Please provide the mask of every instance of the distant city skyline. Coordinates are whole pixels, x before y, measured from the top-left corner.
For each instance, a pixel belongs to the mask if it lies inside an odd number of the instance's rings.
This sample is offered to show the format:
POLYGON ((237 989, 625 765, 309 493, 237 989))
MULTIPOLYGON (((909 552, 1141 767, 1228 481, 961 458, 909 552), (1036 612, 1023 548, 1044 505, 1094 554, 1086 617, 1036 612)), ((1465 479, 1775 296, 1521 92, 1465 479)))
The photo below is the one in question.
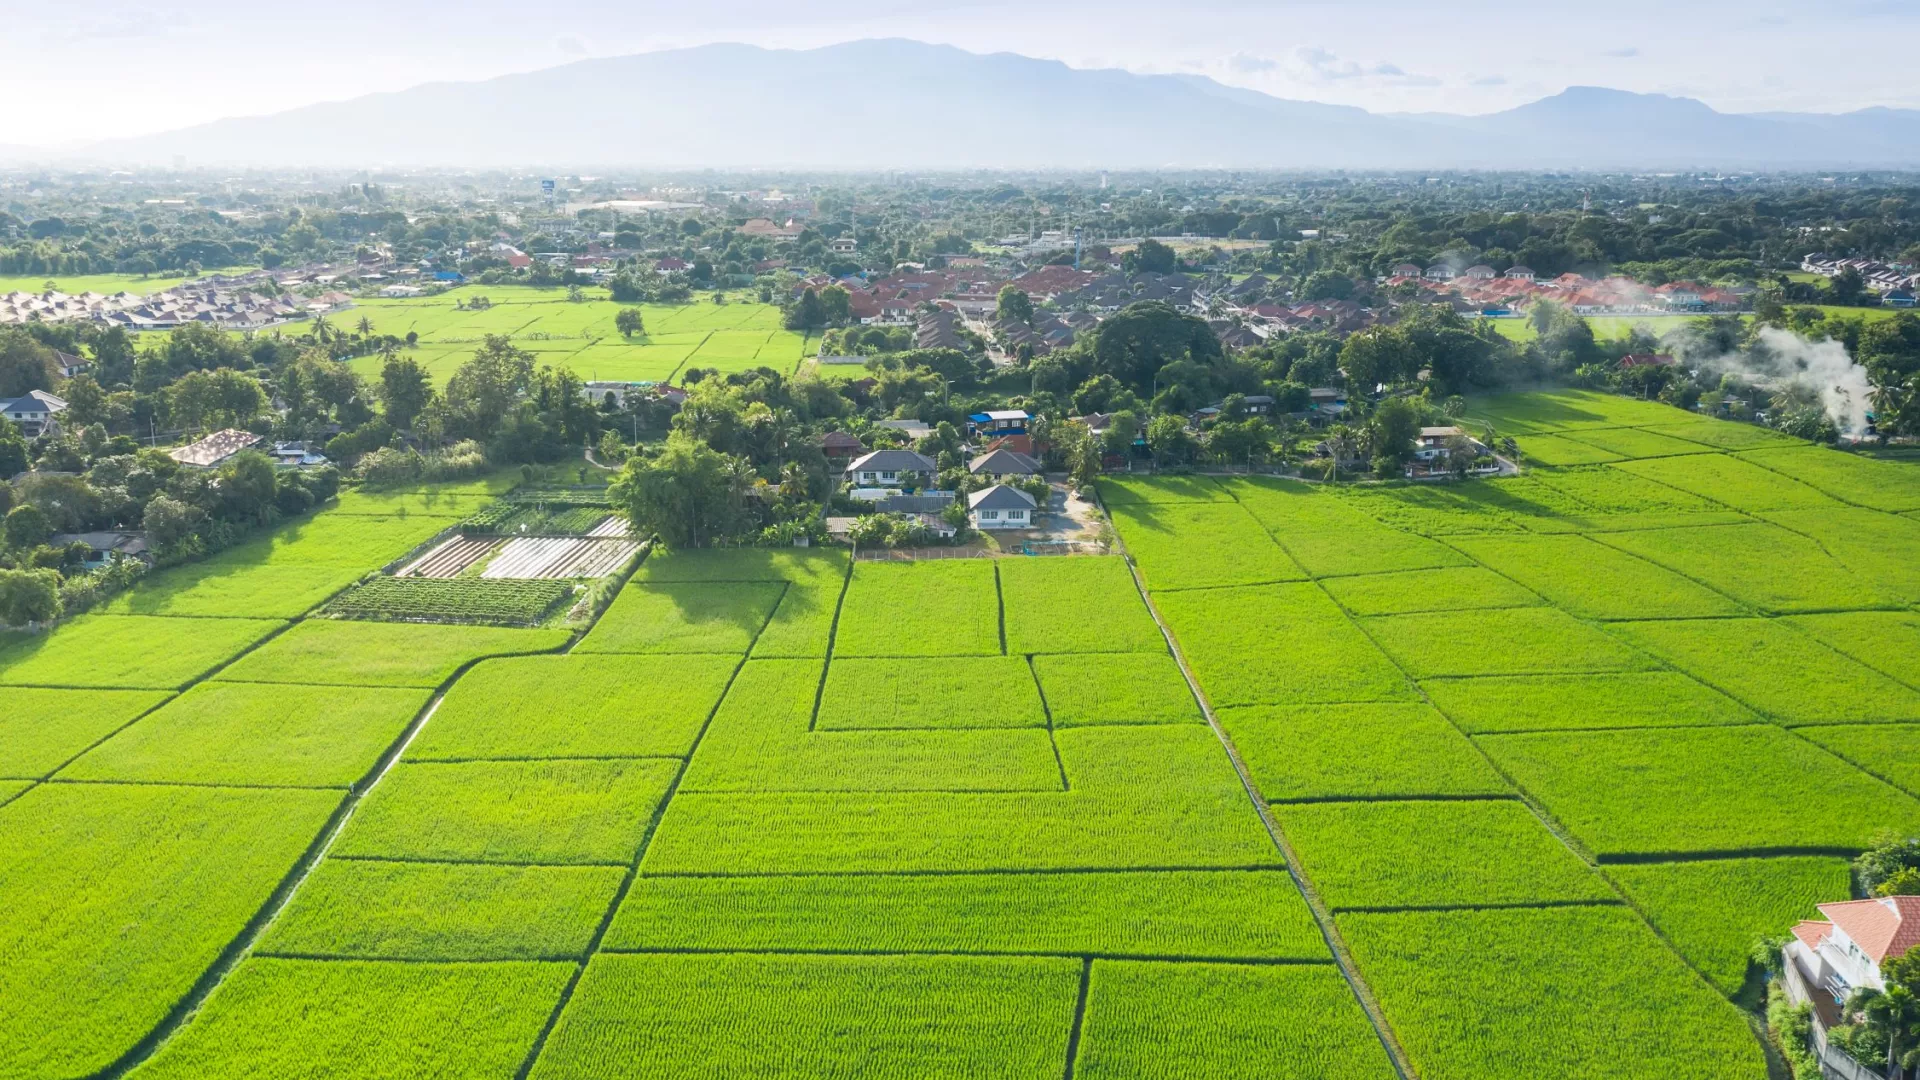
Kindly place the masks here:
POLYGON ((1180 5, 992 0, 871 0, 853 12, 756 0, 668 6, 585 0, 561 11, 483 0, 448 9, 435 5, 344 0, 314 10, 216 0, 138 5, 109 0, 81 11, 0 0, 9 43, 0 89, 15 106, 0 129, 0 144, 54 146, 174 129, 229 116, 252 115, 437 81, 481 79, 588 58, 728 41, 782 48, 808 48, 861 38, 898 37, 1061 60, 1073 66, 1199 74, 1280 97, 1359 106, 1377 112, 1492 112, 1585 84, 1697 98, 1722 111, 1845 111, 1877 105, 1920 108, 1910 61, 1920 43, 1920 8, 1890 0, 1833 0, 1823 5, 1697 0, 1683 5, 1632 0, 1596 7, 1378 0, 1362 9, 1329 0, 1198 0, 1180 5))

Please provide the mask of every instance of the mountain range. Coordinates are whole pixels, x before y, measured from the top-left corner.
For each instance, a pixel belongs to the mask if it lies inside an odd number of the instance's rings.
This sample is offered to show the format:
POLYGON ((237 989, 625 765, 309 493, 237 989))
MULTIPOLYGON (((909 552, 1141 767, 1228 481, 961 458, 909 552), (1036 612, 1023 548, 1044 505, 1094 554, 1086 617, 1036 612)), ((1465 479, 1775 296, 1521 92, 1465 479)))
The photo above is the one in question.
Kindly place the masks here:
POLYGON ((10 158, 104 162, 339 166, 900 169, 1006 168, 1521 169, 1768 169, 1920 166, 1920 110, 1873 108, 1842 114, 1723 114, 1696 100, 1584 86, 1488 116, 1379 114, 1357 108, 1283 99, 1199 77, 1071 68, 1059 62, 893 39, 858 41, 804 51, 723 44, 597 59, 472 82, 445 82, 51 152, 0 148, 10 158))

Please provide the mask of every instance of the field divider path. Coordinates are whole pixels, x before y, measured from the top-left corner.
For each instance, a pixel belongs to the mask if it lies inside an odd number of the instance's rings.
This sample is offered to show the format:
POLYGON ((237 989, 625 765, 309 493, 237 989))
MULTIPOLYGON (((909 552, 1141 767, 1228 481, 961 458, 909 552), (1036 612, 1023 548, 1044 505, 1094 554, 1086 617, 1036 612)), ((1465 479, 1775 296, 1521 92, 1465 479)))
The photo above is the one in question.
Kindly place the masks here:
MULTIPOLYGON (((1222 745, 1268 835, 1285 860, 1285 870, 1306 903, 1338 970, 1360 1005, 1400 1080, 1416 1080, 1417 1075, 1372 992, 1362 979, 1352 955, 1335 924, 1332 911, 1304 877, 1298 857, 1257 786, 1234 741, 1222 725, 1152 597, 1134 559, 1126 549, 1124 537, 1116 541, 1138 591, 1215 737, 1222 745)), ((1103 500, 1096 500, 1101 513, 1108 514, 1103 500)), ((1278 541, 1268 534, 1270 540, 1279 548, 1278 541)))
POLYGON ((808 733, 816 731, 825 688, 837 637, 837 631, 847 593, 850 591, 851 579, 857 558, 857 546, 854 557, 849 557, 843 577, 842 587, 836 599, 835 610, 830 624, 826 654, 822 660, 822 667, 808 724, 808 733))
MULTIPOLYGON (((641 864, 660 825, 691 764, 692 759, 750 657, 755 646, 778 610, 781 601, 777 601, 767 609, 761 623, 730 673, 721 693, 710 710, 649 819, 633 856, 614 894, 554 1005, 516 1073, 516 1080, 525 1080, 531 1073, 593 958, 600 953, 603 942, 639 874, 641 864)), ((782 601, 793 583, 783 582, 782 601)))

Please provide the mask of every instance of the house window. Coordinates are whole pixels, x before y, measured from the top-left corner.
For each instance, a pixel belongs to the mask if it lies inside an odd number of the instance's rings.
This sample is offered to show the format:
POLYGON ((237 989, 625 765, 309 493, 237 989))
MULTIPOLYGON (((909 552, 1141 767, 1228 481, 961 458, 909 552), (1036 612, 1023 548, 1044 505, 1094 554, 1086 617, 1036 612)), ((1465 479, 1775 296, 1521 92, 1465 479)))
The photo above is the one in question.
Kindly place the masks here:
POLYGON ((887 480, 892 480, 896 478, 896 473, 891 471, 881 473, 882 479, 887 480))
POLYGON ((979 512, 981 520, 997 520, 999 516, 999 512, 994 510, 984 510, 979 512))

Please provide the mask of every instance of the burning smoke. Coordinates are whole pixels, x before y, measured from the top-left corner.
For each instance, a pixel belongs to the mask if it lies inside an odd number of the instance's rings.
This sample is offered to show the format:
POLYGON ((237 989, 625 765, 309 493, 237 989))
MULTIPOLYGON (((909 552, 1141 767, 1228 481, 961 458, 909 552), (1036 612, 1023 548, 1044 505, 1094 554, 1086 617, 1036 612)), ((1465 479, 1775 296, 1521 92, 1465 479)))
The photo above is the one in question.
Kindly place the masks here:
POLYGON ((1783 329, 1763 327, 1748 348, 1725 352, 1694 340, 1680 348, 1685 364, 1700 370, 1733 375, 1773 392, 1796 387, 1817 398, 1843 439, 1854 440, 1866 435, 1873 387, 1864 368, 1855 362, 1841 343, 1830 339, 1815 341, 1783 329))

